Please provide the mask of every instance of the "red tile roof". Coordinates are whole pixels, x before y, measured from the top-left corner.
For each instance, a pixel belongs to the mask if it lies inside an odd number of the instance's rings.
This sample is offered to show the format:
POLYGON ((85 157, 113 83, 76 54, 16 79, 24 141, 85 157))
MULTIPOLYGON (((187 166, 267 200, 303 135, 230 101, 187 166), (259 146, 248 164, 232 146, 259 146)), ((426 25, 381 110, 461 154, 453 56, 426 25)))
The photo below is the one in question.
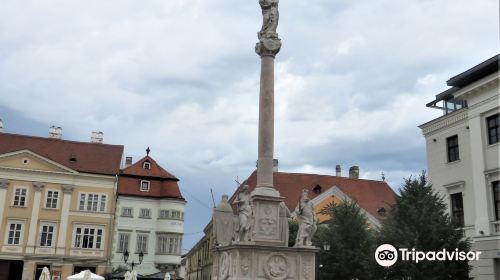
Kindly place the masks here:
POLYGON ((179 188, 178 183, 179 179, 161 167, 154 159, 148 155, 125 169, 121 170, 118 181, 118 189, 117 191, 118 195, 123 195, 156 198, 175 198, 184 200, 179 188), (150 181, 150 188, 149 192, 141 191, 140 188, 140 184, 141 180, 145 180, 150 181), (146 161, 150 163, 150 169, 144 169, 143 166, 146 161))
MULTIPOLYGON (((313 190, 318 184, 322 189, 322 193, 334 186, 336 186, 346 195, 350 198, 358 202, 359 206, 378 219, 382 218, 377 211, 377 210, 383 207, 387 209, 387 207, 395 202, 395 193, 392 189, 386 182, 362 179, 354 179, 328 175, 308 174, 296 173, 274 172, 274 187, 279 191, 281 196, 285 198, 285 203, 289 209, 293 210, 297 205, 300 193, 304 189, 309 189, 309 198, 313 199, 320 194, 316 194, 313 190)), ((251 192, 256 185, 257 174, 255 170, 247 180, 251 192)), ((231 197, 230 202, 234 199, 241 190, 241 185, 231 197)))
POLYGON ((110 175, 117 175, 119 171, 124 148, 123 145, 115 145, 85 142, 81 142, 23 135, 6 133, 0 133, 0 154, 10 153, 22 150, 27 150, 51 160, 66 167, 79 172, 88 173, 110 175), (70 161, 70 157, 74 157, 77 161, 70 161))
POLYGON ((164 179, 169 179, 178 180, 176 177, 161 167, 154 159, 147 155, 135 163, 129 166, 122 170, 121 170, 120 174, 136 176, 141 176, 154 177, 164 179), (143 165, 146 161, 150 163, 150 169, 143 169, 143 165))

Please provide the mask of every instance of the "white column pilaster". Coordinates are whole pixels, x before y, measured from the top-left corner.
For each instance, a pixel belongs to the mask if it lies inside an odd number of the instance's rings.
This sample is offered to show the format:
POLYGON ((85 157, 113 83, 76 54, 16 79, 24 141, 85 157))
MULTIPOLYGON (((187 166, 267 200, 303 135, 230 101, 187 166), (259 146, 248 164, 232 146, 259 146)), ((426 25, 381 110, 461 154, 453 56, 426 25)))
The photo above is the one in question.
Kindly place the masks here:
POLYGON ((40 211, 40 207, 42 192, 45 186, 43 183, 37 182, 33 182, 34 192, 34 196, 31 215, 29 228, 27 230, 29 230, 25 253, 30 254, 34 253, 35 246, 37 233, 38 232, 37 228, 39 212, 40 211))
POLYGON ((484 235, 490 235, 490 214, 488 210, 488 203, 487 188, 488 188, 484 172, 485 170, 485 163, 483 147, 483 133, 481 129, 481 117, 479 114, 469 118, 470 140, 472 175, 472 187, 474 191, 475 223, 475 234, 479 236, 484 235), (483 231, 483 234, 479 233, 483 231))
MULTIPOLYGON (((10 183, 10 181, 5 179, 1 179, 3 180, 0 180, 0 228, 2 228, 3 222, 3 213, 5 208, 8 204, 7 195, 7 190, 8 186, 10 183)), ((1 244, 1 240, 0 242, 1 244)))
POLYGON ((71 185, 63 185, 63 201, 61 211, 61 218, 57 239, 56 255, 65 255, 65 242, 66 244, 68 222, 70 206, 72 194, 74 187, 71 185))

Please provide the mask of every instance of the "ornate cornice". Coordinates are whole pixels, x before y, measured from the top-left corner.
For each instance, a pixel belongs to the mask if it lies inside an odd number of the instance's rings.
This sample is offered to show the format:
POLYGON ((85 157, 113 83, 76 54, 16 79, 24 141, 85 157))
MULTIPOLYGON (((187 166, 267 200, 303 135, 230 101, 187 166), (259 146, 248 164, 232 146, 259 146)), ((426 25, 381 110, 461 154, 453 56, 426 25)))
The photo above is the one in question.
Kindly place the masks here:
POLYGON ((432 133, 443 128, 447 127, 460 122, 466 120, 468 116, 468 112, 466 108, 459 110, 454 113, 447 115, 441 117, 432 121, 427 123, 420 126, 424 135, 427 135, 432 133))
POLYGON ((0 189, 6 189, 10 183, 10 181, 6 179, 0 179, 0 189))
POLYGON ((33 182, 33 186, 37 192, 42 191, 45 186, 45 184, 40 182, 33 182))

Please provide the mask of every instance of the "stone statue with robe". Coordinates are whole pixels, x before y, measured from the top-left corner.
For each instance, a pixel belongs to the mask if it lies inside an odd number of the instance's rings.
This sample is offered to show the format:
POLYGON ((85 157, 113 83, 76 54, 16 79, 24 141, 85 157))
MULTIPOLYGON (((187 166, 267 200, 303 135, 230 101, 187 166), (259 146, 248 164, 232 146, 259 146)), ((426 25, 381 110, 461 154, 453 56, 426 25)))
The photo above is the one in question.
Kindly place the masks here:
POLYGON ((238 217, 239 224, 237 230, 236 242, 244 242, 251 241, 251 233, 253 213, 253 209, 250 196, 249 190, 249 186, 245 184, 242 188, 242 190, 238 195, 237 199, 233 203, 237 205, 238 217))
POLYGON ((317 220, 313 204, 310 200, 308 196, 308 190, 304 189, 301 194, 298 204, 294 212, 296 215, 299 224, 299 228, 297 234, 296 241, 294 247, 307 246, 312 246, 312 239, 316 231, 317 227, 316 222, 317 220))

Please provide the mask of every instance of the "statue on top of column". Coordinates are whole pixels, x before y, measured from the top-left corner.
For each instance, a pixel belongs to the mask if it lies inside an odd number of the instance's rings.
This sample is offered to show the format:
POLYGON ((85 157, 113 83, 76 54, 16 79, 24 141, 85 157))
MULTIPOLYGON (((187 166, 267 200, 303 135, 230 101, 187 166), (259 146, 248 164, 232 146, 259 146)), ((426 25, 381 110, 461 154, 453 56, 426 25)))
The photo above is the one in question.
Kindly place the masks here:
POLYGON ((237 235, 235 241, 238 242, 244 242, 251 241, 251 230, 252 224, 253 208, 251 202, 249 190, 249 186, 245 184, 242 188, 242 192, 239 193, 237 199, 233 203, 237 205, 239 225, 237 229, 237 235))
POLYGON ((258 33, 259 39, 262 37, 273 38, 277 38, 277 29, 279 18, 279 13, 278 6, 279 0, 259 0, 259 3, 262 9, 263 19, 263 24, 260 32, 258 33))
POLYGON ((307 246, 312 246, 312 239, 316 231, 317 227, 316 223, 317 219, 315 213, 313 204, 310 200, 308 196, 308 190, 304 189, 301 194, 298 204, 294 212, 297 216, 299 227, 297 234, 296 241, 294 247, 307 246))
POLYGON ((268 55, 275 56, 279 51, 281 46, 281 42, 278 36, 277 30, 279 18, 279 12, 278 8, 279 0, 259 0, 259 3, 262 9, 263 20, 262 29, 258 32, 259 44, 258 42, 255 49, 258 55, 268 55))

